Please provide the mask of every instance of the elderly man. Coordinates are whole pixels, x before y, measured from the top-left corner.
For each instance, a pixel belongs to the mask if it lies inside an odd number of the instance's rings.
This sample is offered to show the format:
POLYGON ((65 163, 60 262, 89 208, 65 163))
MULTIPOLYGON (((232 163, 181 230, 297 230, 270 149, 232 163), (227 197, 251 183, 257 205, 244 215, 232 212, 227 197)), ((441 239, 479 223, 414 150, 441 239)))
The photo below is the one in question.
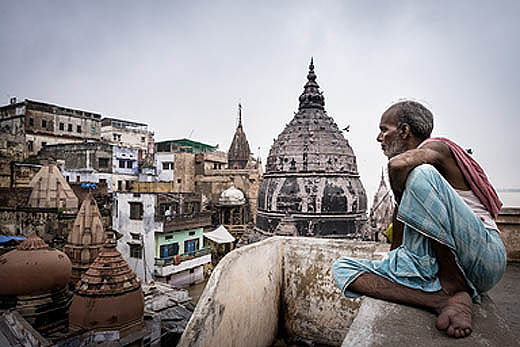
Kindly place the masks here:
POLYGON ((374 261, 345 257, 338 259, 333 266, 333 273, 336 283, 347 297, 369 296, 394 302, 428 309, 438 313, 436 327, 454 337, 464 337, 471 334, 472 302, 480 302, 479 294, 490 289, 501 279, 506 267, 506 253, 495 222, 501 203, 480 166, 460 147, 445 138, 429 138, 433 127, 433 115, 423 105, 412 101, 404 101, 391 106, 381 117, 379 134, 377 139, 389 160, 388 167, 391 186, 398 205, 393 222, 394 227, 392 249, 383 261, 374 261))

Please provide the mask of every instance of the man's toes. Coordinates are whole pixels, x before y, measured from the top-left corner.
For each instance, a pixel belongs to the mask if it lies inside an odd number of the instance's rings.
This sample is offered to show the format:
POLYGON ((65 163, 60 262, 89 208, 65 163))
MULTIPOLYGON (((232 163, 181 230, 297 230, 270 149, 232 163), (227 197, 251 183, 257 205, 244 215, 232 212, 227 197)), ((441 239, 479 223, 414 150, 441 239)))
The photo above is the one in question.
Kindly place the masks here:
POLYGON ((455 336, 455 329, 451 326, 449 326, 446 331, 446 333, 450 336, 455 336))
POLYGON ((439 330, 445 330, 448 328, 450 321, 449 316, 444 314, 440 314, 442 315, 439 315, 437 320, 436 323, 436 328, 439 330))
POLYGON ((469 336, 472 332, 473 331, 469 328, 466 328, 465 331, 465 336, 469 336))

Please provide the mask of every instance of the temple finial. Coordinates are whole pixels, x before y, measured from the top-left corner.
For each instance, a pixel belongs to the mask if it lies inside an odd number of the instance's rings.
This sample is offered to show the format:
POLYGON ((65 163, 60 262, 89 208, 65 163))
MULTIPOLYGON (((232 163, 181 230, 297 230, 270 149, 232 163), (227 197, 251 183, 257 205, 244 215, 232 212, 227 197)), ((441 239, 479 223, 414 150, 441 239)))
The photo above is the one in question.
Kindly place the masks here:
POLYGON ((311 62, 310 60, 309 70, 314 70, 313 58, 311 55, 311 62))
POLYGON ((238 110, 239 120, 238 127, 242 127, 242 114, 241 116, 242 107, 240 101, 238 105, 238 110))

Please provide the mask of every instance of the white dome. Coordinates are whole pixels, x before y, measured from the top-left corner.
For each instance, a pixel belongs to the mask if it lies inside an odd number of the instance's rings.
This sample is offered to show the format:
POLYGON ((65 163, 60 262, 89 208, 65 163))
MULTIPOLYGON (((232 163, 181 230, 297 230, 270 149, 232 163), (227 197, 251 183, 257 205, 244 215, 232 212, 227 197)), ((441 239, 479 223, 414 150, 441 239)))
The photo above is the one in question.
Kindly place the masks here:
POLYGON ((241 205, 245 203, 245 198, 243 192, 238 189, 233 186, 232 186, 221 193, 219 200, 220 205, 241 205))

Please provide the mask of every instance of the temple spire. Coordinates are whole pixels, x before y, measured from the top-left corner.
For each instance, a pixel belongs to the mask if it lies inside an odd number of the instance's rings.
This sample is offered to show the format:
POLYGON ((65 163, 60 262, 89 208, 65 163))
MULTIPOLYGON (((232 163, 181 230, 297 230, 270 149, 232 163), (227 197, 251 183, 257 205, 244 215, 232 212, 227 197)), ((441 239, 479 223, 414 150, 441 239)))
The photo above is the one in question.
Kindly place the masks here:
POLYGON ((314 70, 313 56, 311 59, 309 66, 309 71, 307 77, 307 82, 304 87, 304 90, 299 99, 300 102, 299 109, 312 108, 324 110, 324 99, 323 94, 319 91, 319 86, 316 81, 317 77, 314 70))
POLYGON ((242 107, 240 101, 238 105, 238 110, 239 118, 238 127, 242 127, 242 114, 241 116, 242 107))

